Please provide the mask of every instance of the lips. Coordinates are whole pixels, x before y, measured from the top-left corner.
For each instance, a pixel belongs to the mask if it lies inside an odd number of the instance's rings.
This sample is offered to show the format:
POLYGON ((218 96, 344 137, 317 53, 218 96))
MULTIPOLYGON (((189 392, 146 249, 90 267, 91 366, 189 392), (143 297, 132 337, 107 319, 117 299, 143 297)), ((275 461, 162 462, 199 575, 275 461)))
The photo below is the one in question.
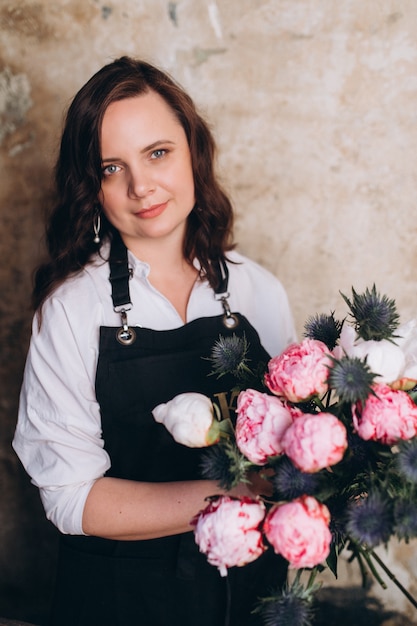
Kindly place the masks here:
POLYGON ((135 213, 136 216, 143 219, 150 219, 158 216, 162 214, 166 207, 169 202, 163 202, 165 203, 156 204, 149 207, 141 210, 135 213))

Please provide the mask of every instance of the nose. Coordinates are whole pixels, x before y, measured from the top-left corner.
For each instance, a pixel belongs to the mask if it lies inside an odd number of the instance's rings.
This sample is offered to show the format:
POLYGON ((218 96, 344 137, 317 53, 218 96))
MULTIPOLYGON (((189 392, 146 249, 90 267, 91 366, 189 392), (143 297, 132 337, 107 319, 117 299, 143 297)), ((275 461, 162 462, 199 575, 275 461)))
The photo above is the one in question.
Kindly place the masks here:
POLYGON ((130 198, 142 198, 153 192, 155 188, 155 183, 151 174, 146 167, 137 167, 129 169, 128 194, 130 198))

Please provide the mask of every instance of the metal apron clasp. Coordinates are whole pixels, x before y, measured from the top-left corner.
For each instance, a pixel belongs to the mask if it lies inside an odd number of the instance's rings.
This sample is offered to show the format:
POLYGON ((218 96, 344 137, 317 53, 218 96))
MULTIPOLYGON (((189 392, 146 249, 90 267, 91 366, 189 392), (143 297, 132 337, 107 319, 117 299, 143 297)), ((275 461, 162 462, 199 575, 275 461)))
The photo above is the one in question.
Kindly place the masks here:
POLYGON ((222 294, 216 294, 216 299, 220 300, 222 304, 225 314, 223 318, 223 323, 227 328, 232 329, 239 325, 239 321, 237 316, 232 313, 227 299, 229 297, 229 293, 227 292, 222 294))
POLYGON ((123 345, 130 345, 134 343, 136 339, 136 333, 134 329, 128 326, 127 317, 127 311, 131 309, 131 307, 126 308, 126 306, 121 307, 114 307, 115 312, 120 313, 122 325, 123 326, 116 331, 116 337, 117 341, 123 345))

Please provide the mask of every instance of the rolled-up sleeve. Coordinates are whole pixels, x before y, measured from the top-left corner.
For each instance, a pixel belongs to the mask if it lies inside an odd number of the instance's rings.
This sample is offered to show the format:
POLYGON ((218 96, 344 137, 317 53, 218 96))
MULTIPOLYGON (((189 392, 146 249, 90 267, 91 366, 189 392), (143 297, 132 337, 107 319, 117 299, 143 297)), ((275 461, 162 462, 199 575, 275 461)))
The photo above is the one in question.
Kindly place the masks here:
POLYGON ((34 319, 31 342, 27 358, 20 398, 18 421, 13 442, 13 446, 32 481, 39 489, 47 517, 65 534, 82 534, 82 515, 86 499, 93 483, 111 467, 109 457, 103 447, 99 407, 95 395, 94 383, 98 349, 98 331, 100 324, 100 307, 89 311, 85 316, 81 306, 75 307, 71 317, 59 298, 52 298, 44 307, 42 325, 39 331, 37 318, 34 319), (77 335, 72 331, 77 326, 77 335))

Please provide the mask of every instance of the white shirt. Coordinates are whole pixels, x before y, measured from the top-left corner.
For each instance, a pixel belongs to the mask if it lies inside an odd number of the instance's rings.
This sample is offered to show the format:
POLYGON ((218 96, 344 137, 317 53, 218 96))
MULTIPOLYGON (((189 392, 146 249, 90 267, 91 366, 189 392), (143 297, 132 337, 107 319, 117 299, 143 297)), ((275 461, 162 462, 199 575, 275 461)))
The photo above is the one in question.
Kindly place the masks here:
MULTIPOLYGON (((39 489, 47 517, 65 534, 83 534, 82 515, 86 499, 94 481, 103 476, 110 466, 110 459, 103 447, 99 407, 95 395, 95 382, 100 326, 120 326, 120 315, 113 311, 108 263, 98 257, 77 276, 66 280, 44 303, 41 330, 35 315, 21 393, 18 420, 13 446, 33 482, 39 489)), ((231 252, 228 257, 239 264, 229 263, 229 303, 231 310, 243 314, 256 329, 265 348, 274 357, 296 338, 294 325, 286 294, 281 284, 271 273, 236 252, 231 252)), ((181 318, 171 303, 148 282, 149 266, 128 252, 128 260, 134 274, 129 284, 133 308, 128 313, 128 324, 159 330, 173 329, 183 325, 181 318)), ((187 308, 187 322, 201 317, 220 315, 224 310, 207 282, 197 281, 192 291, 187 308)))

